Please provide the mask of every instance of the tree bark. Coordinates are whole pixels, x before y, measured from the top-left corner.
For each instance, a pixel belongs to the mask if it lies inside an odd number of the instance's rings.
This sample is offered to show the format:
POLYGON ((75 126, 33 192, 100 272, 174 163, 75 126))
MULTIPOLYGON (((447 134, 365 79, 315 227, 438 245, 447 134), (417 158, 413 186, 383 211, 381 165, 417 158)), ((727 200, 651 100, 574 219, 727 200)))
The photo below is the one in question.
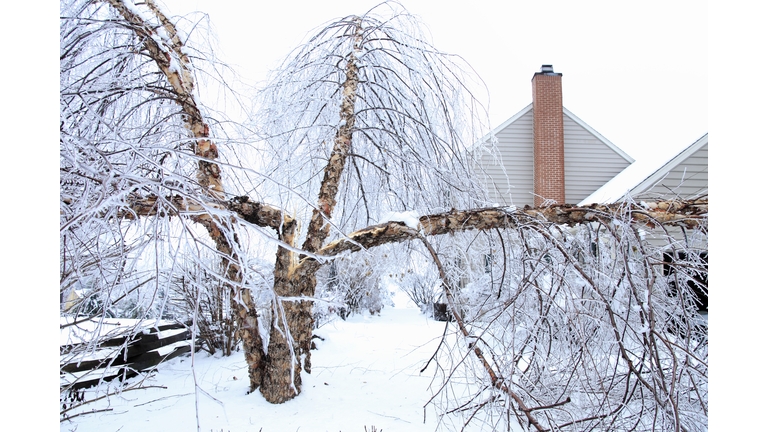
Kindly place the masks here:
MULTIPOLYGON (((600 220, 607 222, 617 219, 630 219, 634 222, 654 227, 664 225, 677 225, 707 229, 708 199, 650 202, 643 205, 628 205, 624 203, 584 206, 562 205, 540 208, 486 208, 462 211, 452 210, 448 212, 421 216, 417 227, 413 228, 400 221, 392 221, 364 228, 326 245, 314 253, 321 256, 335 256, 347 251, 354 252, 386 244, 422 239, 426 237, 470 230, 484 230, 515 227, 539 220, 571 226, 600 220)), ((267 356, 246 352, 253 388, 260 387, 267 400, 276 404, 294 398, 301 385, 299 357, 306 352, 305 367, 309 364, 309 348, 298 344, 311 340, 312 322, 311 309, 299 307, 310 302, 291 301, 281 301, 283 309, 280 316, 285 317, 292 334, 308 334, 304 341, 294 337, 291 344, 280 330, 285 328, 285 322, 273 327, 267 356)), ((281 246, 275 270, 275 291, 278 297, 313 296, 316 282, 315 275, 322 264, 312 257, 305 257, 294 265, 292 251, 281 246)), ((226 203, 206 205, 228 210, 246 222, 274 229, 280 233, 280 240, 289 245, 294 243, 296 222, 277 209, 268 205, 251 201, 246 197, 237 197, 226 203)), ((198 212, 204 205, 178 196, 166 199, 179 213, 198 212)), ((131 208, 137 216, 157 214, 157 197, 133 202, 131 208)), ((510 390, 499 387, 506 392, 510 390)))
MULTIPOLYGON (((707 230, 708 199, 703 199, 680 201, 676 200, 652 202, 642 205, 621 203, 601 205, 595 204, 581 207, 567 204, 537 208, 526 207, 521 209, 501 208, 485 208, 461 211, 453 209, 448 212, 421 216, 417 227, 413 228, 400 221, 392 221, 364 228, 328 244, 315 253, 322 256, 334 256, 347 251, 354 252, 386 244, 418 239, 422 236, 428 237, 470 230, 487 230, 520 226, 534 220, 539 220, 572 226, 600 220, 609 222, 618 218, 630 218, 632 222, 654 227, 665 225, 679 225, 689 228, 700 227, 707 230)), ((312 268, 321 265, 313 258, 302 259, 294 272, 297 277, 301 277, 306 267, 312 268)))
MULTIPOLYGON (((180 107, 183 113, 183 120, 193 139, 191 146, 194 153, 199 158, 197 180, 203 191, 203 196, 215 201, 223 201, 225 197, 220 168, 215 161, 218 157, 218 149, 209 136, 209 126, 205 123, 194 96, 195 83, 190 68, 191 63, 187 55, 182 51, 183 44, 175 27, 157 7, 153 0, 144 0, 147 6, 162 24, 168 36, 161 35, 120 0, 109 0, 110 5, 130 24, 132 29, 143 42, 144 47, 149 56, 153 59, 175 92, 174 100, 180 107), (178 67, 173 67, 172 57, 178 67)), ((225 286, 232 291, 231 306, 235 310, 238 327, 238 334, 243 341, 245 356, 248 364, 252 390, 255 390, 254 384, 262 381, 264 362, 263 343, 259 330, 255 305, 249 289, 243 286, 239 258, 234 250, 230 241, 221 229, 225 222, 209 215, 200 215, 192 218, 204 226, 222 256, 221 261, 222 271, 228 282, 225 286)), ((177 197, 175 205, 189 208, 185 200, 177 197)), ((156 209, 156 198, 150 209, 156 209)), ((202 203, 192 203, 202 209, 202 203)))
POLYGON ((297 298, 315 295, 316 273, 321 264, 314 256, 334 256, 346 251, 357 251, 385 244, 474 229, 481 230, 518 226, 534 219, 569 225, 620 218, 651 226, 673 224, 706 228, 707 200, 657 202, 641 206, 621 204, 581 207, 562 205, 533 209, 488 208, 421 216, 417 227, 394 221, 365 228, 324 246, 330 231, 329 220, 337 203, 336 196, 352 143, 352 134, 355 127, 355 101, 359 82, 356 56, 362 42, 362 32, 359 18, 353 30, 355 42, 346 64, 340 112, 342 123, 335 138, 332 153, 324 172, 316 208, 309 223, 306 239, 301 250, 308 254, 295 259, 296 222, 278 209, 239 196, 227 202, 218 163, 218 149, 209 137, 209 131, 194 97, 195 85, 188 58, 182 50, 183 45, 174 26, 150 0, 144 2, 159 20, 168 36, 161 35, 120 0, 108 0, 142 41, 144 49, 167 79, 174 92, 174 100, 181 108, 184 123, 190 134, 191 146, 198 160, 197 181, 204 192, 196 197, 169 196, 137 199, 130 203, 132 213, 123 215, 129 217, 159 214, 158 201, 180 213, 193 212, 191 218, 205 227, 221 256, 222 271, 231 290, 249 373, 251 390, 258 388, 269 402, 280 403, 295 397, 301 390, 301 359, 306 372, 311 371, 310 346, 313 326, 312 303, 297 298), (264 352, 254 302, 249 289, 243 286, 242 273, 235 250, 236 236, 227 236, 227 227, 234 221, 199 213, 207 209, 227 210, 246 222, 275 229, 283 246, 278 247, 274 276, 275 303, 268 350, 264 352))
MULTIPOLYGON (((292 251, 279 246, 275 271, 275 294, 277 298, 266 361, 266 374, 260 390, 268 402, 281 403, 298 395, 301 390, 300 370, 302 365, 307 374, 311 372, 311 341, 314 325, 312 301, 290 299, 290 297, 315 296, 316 272, 319 266, 310 268, 303 272, 300 278, 293 277, 292 251)), ((337 203, 336 198, 341 178, 350 149, 355 121, 355 101, 359 79, 356 57, 361 39, 361 26, 358 18, 355 29, 355 42, 346 64, 346 78, 342 86, 343 97, 340 112, 342 123, 336 135, 331 155, 325 170, 318 197, 318 205, 313 211, 302 250, 313 254, 321 248, 329 234, 330 226, 328 222, 337 203)), ((283 234, 282 242, 293 245, 293 231, 289 237, 283 234)))

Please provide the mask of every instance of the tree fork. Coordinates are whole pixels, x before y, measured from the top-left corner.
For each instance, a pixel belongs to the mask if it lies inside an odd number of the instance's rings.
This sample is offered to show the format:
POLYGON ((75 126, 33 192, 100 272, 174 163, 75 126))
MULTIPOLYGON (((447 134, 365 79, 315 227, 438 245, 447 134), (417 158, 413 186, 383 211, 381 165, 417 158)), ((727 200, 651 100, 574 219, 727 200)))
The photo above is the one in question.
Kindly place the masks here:
MULTIPOLYGON (((575 225, 597 221, 608 223, 617 218, 629 217, 632 222, 652 226, 679 225, 707 229, 708 199, 651 202, 641 205, 622 203, 581 207, 566 205, 538 208, 511 209, 507 208, 487 208, 463 211, 452 210, 448 212, 421 216, 417 228, 407 226, 404 222, 393 221, 364 228, 328 244, 315 253, 322 256, 334 256, 347 251, 354 252, 386 244, 418 239, 424 241, 423 237, 446 234, 475 229, 486 230, 521 226, 534 221, 543 221, 560 224, 575 225)), ((278 317, 291 316, 288 327, 293 335, 302 334, 302 329, 308 330, 307 342, 296 338, 289 344, 279 327, 273 326, 268 357, 261 356, 260 347, 255 341, 248 343, 255 351, 246 353, 253 390, 262 385, 262 392, 269 402, 280 403, 295 397, 301 383, 298 363, 292 363, 291 359, 299 359, 302 352, 309 353, 312 325, 311 308, 296 306, 311 303, 287 301, 278 317)), ((290 249, 280 247, 275 272, 275 292, 280 297, 313 296, 316 282, 315 274, 322 264, 312 257, 305 257, 294 266, 290 249)), ((204 205, 231 211, 244 221, 260 226, 273 228, 280 233, 280 240, 292 246, 297 222, 270 205, 250 201, 247 197, 237 197, 225 203, 209 203, 204 205)), ((137 216, 157 214, 158 208, 157 197, 131 202, 131 208, 137 216)), ((166 199, 179 213, 201 211, 203 204, 194 202, 177 195, 166 199)), ((239 310, 241 322, 249 322, 248 327, 258 329, 255 314, 248 308, 239 310)), ((309 356, 305 357, 305 368, 310 369, 309 356)), ((256 340, 257 333, 252 336, 243 334, 256 340)), ((497 387, 507 393, 506 387, 497 387)))
MULTIPOLYGON (((652 227, 665 226, 683 226, 689 228, 708 229, 708 199, 647 202, 643 205, 620 203, 601 205, 593 204, 589 206, 560 205, 537 208, 512 209, 508 208, 485 208, 462 211, 452 210, 448 212, 421 216, 417 228, 408 227, 404 222, 392 221, 363 228, 326 245, 315 252, 318 255, 331 257, 347 251, 354 252, 386 244, 418 239, 419 235, 431 236, 471 230, 487 230, 513 227, 536 220, 572 226, 597 221, 608 223, 614 219, 629 216, 632 222, 652 227)), ((265 204, 249 201, 247 197, 238 197, 226 203, 205 203, 206 206, 229 210, 245 221, 261 227, 269 227, 279 231, 284 217, 280 210, 265 204)), ((158 214, 157 197, 129 202, 132 213, 123 213, 124 218, 158 214)), ((306 277, 314 267, 319 268, 320 264, 313 257, 303 257, 296 266, 290 267, 288 277, 296 281, 306 277)), ((177 195, 164 200, 180 212, 200 212, 204 206, 177 195)), ((302 286, 296 295, 312 295, 311 287, 302 286)))
MULTIPOLYGON (((314 322, 312 312, 313 304, 309 301, 281 301, 281 297, 315 296, 316 272, 319 267, 306 267, 299 278, 293 277, 293 269, 291 265, 282 264, 290 261, 293 252, 281 247, 277 251, 277 264, 275 270, 275 292, 278 304, 275 313, 283 316, 275 318, 270 337, 266 368, 267 374, 260 390, 267 400, 273 403, 281 403, 295 397, 301 390, 300 363, 303 357, 303 367, 306 372, 311 372, 311 341, 314 322)), ((340 113, 342 124, 336 134, 331 155, 325 170, 318 197, 318 206, 313 211, 302 250, 313 254, 319 250, 329 234, 330 226, 325 220, 330 218, 337 203, 336 196, 350 149, 355 121, 355 102, 359 80, 356 56, 362 40, 361 18, 355 18, 354 23, 355 42, 346 64, 346 78, 342 86, 342 98, 340 113)), ((283 239, 286 243, 293 244, 283 239)))
MULTIPOLYGON (((482 230, 513 226, 537 218, 560 224, 573 224, 629 216, 633 221, 650 225, 675 223, 693 227, 706 220, 707 202, 665 202, 642 206, 626 205, 578 207, 561 205, 537 209, 490 208, 464 211, 453 211, 435 215, 422 216, 415 230, 401 222, 391 222, 366 228, 322 247, 331 230, 328 221, 336 205, 336 195, 352 142, 352 135, 355 124, 355 102, 359 82, 356 55, 362 43, 361 19, 354 19, 354 44, 346 65, 346 79, 342 85, 343 97, 340 110, 342 124, 337 133, 318 196, 318 204, 312 215, 303 250, 316 255, 333 256, 345 251, 355 251, 384 244, 472 229, 482 230)), ((286 247, 278 247, 275 271, 275 311, 270 333, 270 344, 265 357, 253 300, 247 290, 242 289, 242 275, 233 246, 222 231, 225 221, 197 213, 192 219, 203 224, 222 255, 223 268, 237 304, 237 318, 248 364, 252 391, 258 387, 269 402, 278 403, 291 399, 301 390, 300 362, 303 355, 305 370, 311 371, 310 353, 311 333, 313 328, 312 303, 307 301, 283 301, 282 297, 314 296, 319 261, 304 255, 298 265, 292 265, 293 253, 286 247)), ((250 223, 274 228, 284 244, 293 245, 295 224, 278 210, 242 197, 225 202, 220 168, 216 162, 218 150, 209 138, 209 130, 193 97, 194 81, 175 28, 149 0, 147 4, 169 34, 169 38, 164 38, 119 0, 108 1, 127 20, 176 93, 175 101, 182 109, 185 125, 192 136, 194 153, 198 158, 198 182, 211 202, 175 197, 165 200, 179 211, 203 212, 208 208, 228 209, 250 223), (179 69, 170 67, 172 57, 178 58, 179 69)), ((134 201, 131 206, 136 215, 157 213, 157 197, 134 201)))

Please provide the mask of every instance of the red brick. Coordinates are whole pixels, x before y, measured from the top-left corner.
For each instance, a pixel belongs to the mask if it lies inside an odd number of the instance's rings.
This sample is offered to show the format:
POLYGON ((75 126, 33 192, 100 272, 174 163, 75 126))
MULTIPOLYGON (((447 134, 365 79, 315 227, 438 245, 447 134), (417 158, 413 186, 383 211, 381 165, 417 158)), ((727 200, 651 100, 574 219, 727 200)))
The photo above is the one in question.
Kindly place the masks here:
POLYGON ((565 202, 563 116, 562 93, 562 74, 550 72, 536 72, 532 80, 533 96, 534 130, 534 206, 540 206, 544 200, 549 199, 561 204, 565 202))

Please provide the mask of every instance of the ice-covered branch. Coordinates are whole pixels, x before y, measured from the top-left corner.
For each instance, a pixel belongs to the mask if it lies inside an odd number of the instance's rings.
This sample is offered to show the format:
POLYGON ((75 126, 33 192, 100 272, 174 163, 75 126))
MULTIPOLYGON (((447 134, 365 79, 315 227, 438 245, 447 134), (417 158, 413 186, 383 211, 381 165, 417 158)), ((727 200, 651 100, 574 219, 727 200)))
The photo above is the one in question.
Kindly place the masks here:
POLYGON ((567 205, 561 205, 538 208, 513 209, 508 207, 475 209, 462 211, 454 210, 448 212, 418 217, 418 227, 409 227, 404 221, 392 221, 372 226, 354 232, 345 237, 330 243, 317 252, 321 255, 332 256, 347 251, 353 252, 387 243, 396 243, 418 238, 420 232, 424 236, 440 235, 470 230, 485 230, 517 227, 532 221, 544 221, 557 224, 574 225, 599 221, 608 222, 629 217, 633 223, 652 226, 671 225, 682 225, 688 227, 707 227, 708 200, 694 200, 692 201, 660 201, 640 205, 620 203, 607 205, 594 205, 582 207, 567 205))

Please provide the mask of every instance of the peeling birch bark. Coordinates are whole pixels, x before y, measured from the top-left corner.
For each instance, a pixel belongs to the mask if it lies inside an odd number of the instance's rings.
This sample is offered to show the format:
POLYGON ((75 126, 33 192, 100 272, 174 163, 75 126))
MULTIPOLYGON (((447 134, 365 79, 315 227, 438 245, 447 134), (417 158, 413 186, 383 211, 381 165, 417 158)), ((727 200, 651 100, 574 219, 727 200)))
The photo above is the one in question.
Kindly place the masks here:
MULTIPOLYGON (((132 25, 132 29, 143 42, 144 47, 149 56, 153 59, 175 92, 174 100, 180 107, 183 113, 183 120, 193 139, 191 146, 195 154, 199 158, 197 176, 198 184, 205 190, 204 195, 216 201, 223 201, 225 197, 220 168, 215 161, 218 157, 218 148, 209 138, 209 127, 204 121, 194 96, 195 83, 190 68, 190 60, 182 50, 183 46, 175 27, 159 9, 153 0, 145 0, 146 5, 159 20, 168 36, 162 36, 120 0, 109 0, 110 5, 128 22, 132 25)), ((219 228, 224 222, 208 215, 199 215, 192 219, 203 225, 216 245, 216 250, 223 255, 221 262, 224 275, 229 282, 227 286, 232 292, 232 308, 237 311, 238 333, 243 341, 245 356, 248 363, 252 391, 260 384, 263 376, 264 360, 262 339, 259 331, 255 306, 249 290, 244 288, 242 282, 242 273, 238 263, 239 259, 230 241, 219 228)), ((180 207, 199 206, 199 210, 203 210, 202 203, 189 203, 177 198, 174 203, 180 207)))
MULTIPOLYGON (((595 221, 610 222, 616 219, 629 219, 633 222, 651 226, 679 225, 707 229, 708 199, 683 201, 661 201, 629 206, 624 203, 581 207, 566 205, 531 209, 487 208, 462 211, 452 211, 419 217, 418 229, 407 226, 404 222, 393 221, 364 228, 328 244, 316 251, 316 255, 335 256, 347 251, 354 252, 390 243, 398 243, 411 240, 421 240, 425 237, 471 230, 484 230, 519 227, 537 221, 543 221, 571 226, 595 221)), ((289 344, 276 328, 272 329, 281 337, 274 343, 270 343, 269 358, 275 355, 261 379, 271 390, 263 393, 269 402, 278 403, 296 396, 294 389, 300 389, 299 364, 290 361, 306 351, 305 368, 309 365, 309 348, 298 346, 303 342, 294 336, 293 345, 289 344)), ((305 257, 295 266, 289 249, 280 248, 275 273, 275 289, 278 296, 313 296, 315 287, 315 274, 321 265, 315 258, 305 257)), ((205 204, 233 212, 244 221, 263 227, 270 227, 281 233, 279 238, 287 244, 294 244, 296 222, 272 206, 249 201, 247 197, 239 197, 223 204, 205 204)), ((308 333, 311 339, 312 322, 311 309, 298 307, 302 302, 284 302, 284 313, 293 335, 308 333)), ((157 197, 134 202, 131 208, 138 216, 156 214, 157 197)), ((166 201, 174 205, 179 213, 200 211, 204 206, 176 196, 166 201)), ((489 374, 494 382, 501 382, 494 372, 491 368, 489 374)), ((249 359, 249 365, 259 364, 260 358, 249 359)), ((509 393, 509 389, 503 386, 498 388, 509 393)), ((476 354, 483 362, 482 353, 476 354)), ((522 410, 526 406, 518 401, 522 410)))
MULTIPOLYGON (((281 403, 294 397, 300 392, 301 381, 300 372, 303 359, 303 368, 307 373, 311 372, 311 356, 310 349, 314 321, 312 311, 313 305, 311 301, 281 302, 276 313, 283 314, 284 320, 278 317, 270 333, 267 361, 267 376, 261 388, 262 393, 269 402, 281 403), (293 341, 285 339, 289 333, 293 341)), ((343 97, 340 110, 341 124, 334 140, 334 146, 324 174, 319 193, 317 208, 313 210, 306 237, 302 250, 313 253, 320 249, 329 235, 330 227, 328 222, 337 203, 336 198, 350 148, 355 121, 355 101, 359 79, 356 58, 362 38, 359 17, 356 21, 354 48, 347 61, 346 68, 346 78, 342 86, 343 97)), ((275 270, 275 292, 280 303, 279 297, 314 296, 316 283, 316 272, 319 267, 309 268, 301 274, 301 278, 290 277, 292 270, 291 266, 292 252, 279 246, 277 254, 277 264, 275 270)), ((288 244, 292 244, 293 234, 289 238, 280 239, 288 244)))
MULTIPOLYGON (((390 243, 397 243, 418 239, 421 234, 426 237, 470 230, 485 230, 517 227, 535 221, 543 221, 572 226, 597 221, 610 222, 615 219, 629 218, 632 222, 652 227, 672 225, 680 225, 690 228, 707 228, 708 199, 682 201, 664 201, 628 206, 624 203, 580 207, 571 205, 561 205, 539 208, 512 209, 508 208, 486 208, 462 211, 453 210, 439 214, 420 216, 418 229, 410 228, 403 222, 393 221, 364 228, 328 244, 317 251, 317 255, 334 256, 347 251, 354 252, 390 243)), ((319 265, 315 259, 305 258, 299 264, 299 269, 293 270, 299 278, 301 266, 315 267, 319 265)))
MULTIPOLYGON (((306 372, 311 370, 309 349, 313 325, 311 301, 281 302, 280 297, 314 296, 316 282, 316 273, 321 264, 313 257, 303 256, 295 265, 293 248, 296 236, 296 222, 279 209, 241 197, 226 201, 219 166, 216 162, 218 151, 194 97, 195 82, 181 41, 174 26, 160 11, 152 0, 147 0, 146 5, 159 20, 168 37, 162 37, 120 0, 108 0, 142 41, 145 51, 155 62, 174 90, 174 99, 183 112, 183 120, 192 140, 191 146, 198 159, 197 181, 205 192, 201 197, 150 197, 128 203, 132 213, 123 213, 124 218, 157 215, 158 209, 169 206, 204 226, 221 254, 223 271, 233 292, 233 299, 249 371, 251 390, 258 388, 269 402, 280 403, 295 397, 301 390, 301 359, 306 372), (231 223, 206 214, 211 209, 225 210, 247 223, 274 229, 280 241, 292 248, 279 246, 276 259, 274 289, 277 299, 267 355, 263 351, 254 304, 249 291, 242 288, 242 274, 232 242, 237 238, 228 239, 221 227, 231 223)), ((356 19, 354 47, 346 63, 346 78, 341 89, 343 97, 340 109, 341 124, 335 138, 331 156, 325 169, 317 204, 309 223, 306 239, 301 250, 313 255, 334 256, 347 251, 352 252, 381 245, 470 230, 483 230, 515 227, 538 220, 567 225, 628 218, 633 222, 651 226, 670 225, 706 228, 708 200, 688 201, 667 201, 637 205, 616 204, 582 207, 562 205, 533 209, 486 208, 422 216, 416 229, 396 221, 365 228, 324 246, 330 231, 329 220, 336 206, 338 189, 350 150, 355 122, 355 103, 359 82, 356 58, 362 42, 360 19, 356 19)))
MULTIPOLYGON (((540 208, 511 209, 507 208, 486 208, 461 211, 452 210, 447 212, 419 217, 418 229, 408 227, 404 222, 392 221, 363 228, 326 245, 315 252, 318 256, 334 256, 347 251, 355 252, 385 244, 418 239, 420 234, 426 236, 440 235, 470 230, 485 230, 517 227, 536 220, 572 226, 596 221, 609 222, 616 219, 629 217, 632 222, 651 227, 678 225, 688 228, 708 229, 708 199, 681 201, 661 201, 629 206, 623 203, 585 206, 562 205, 540 208)), ((211 203, 207 205, 230 210, 247 222, 264 227, 279 229, 282 211, 268 205, 248 201, 244 196, 224 205, 211 203)), ((156 198, 133 202, 131 206, 138 216, 155 214, 156 198)), ((290 277, 296 279, 306 276, 303 267, 315 265, 316 259, 306 257, 294 268, 290 269, 290 277)), ((177 196, 168 200, 181 212, 198 211, 203 208, 200 204, 182 205, 183 199, 177 196)))

